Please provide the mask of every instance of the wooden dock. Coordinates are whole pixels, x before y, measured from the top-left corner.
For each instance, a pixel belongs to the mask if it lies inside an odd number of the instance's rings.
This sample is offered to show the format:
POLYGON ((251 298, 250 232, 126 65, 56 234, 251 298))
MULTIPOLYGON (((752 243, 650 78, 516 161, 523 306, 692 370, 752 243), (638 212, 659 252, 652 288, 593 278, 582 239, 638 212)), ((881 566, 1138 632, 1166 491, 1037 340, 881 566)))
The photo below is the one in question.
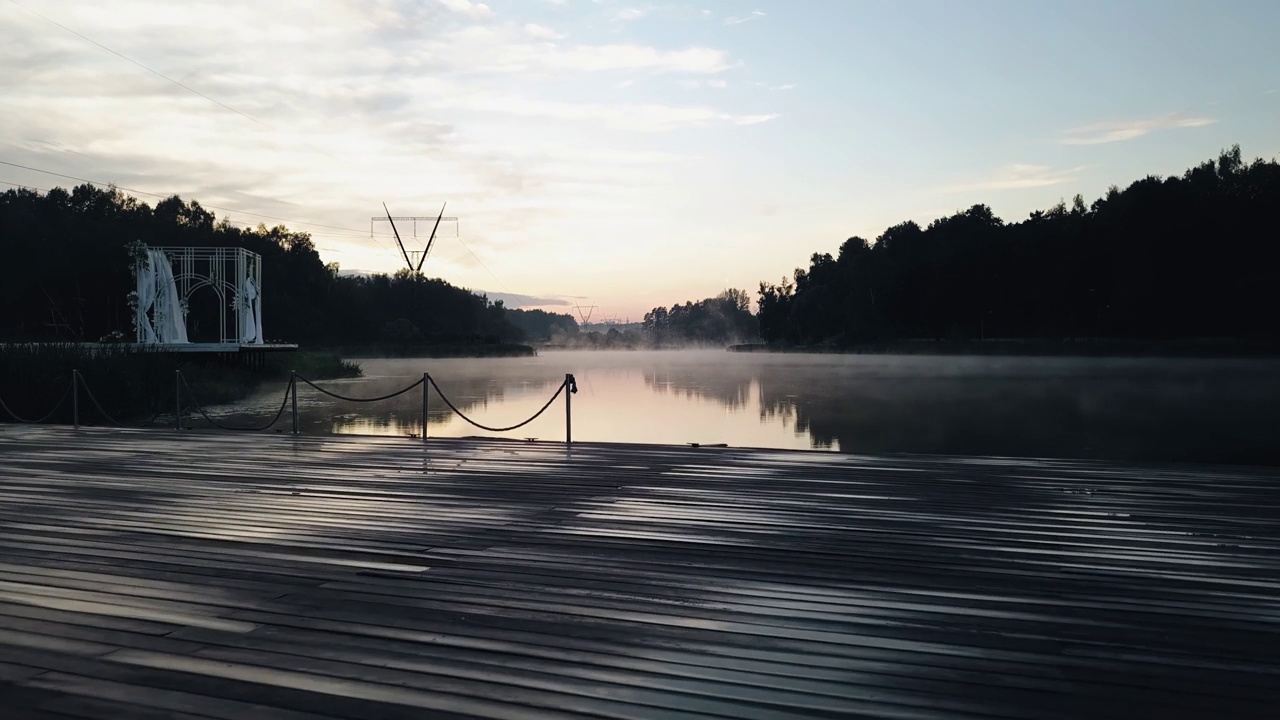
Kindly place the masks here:
POLYGON ((1243 718, 1280 716, 1280 477, 1274 469, 1121 466, 1094 462, 852 456, 805 452, 612 445, 562 445, 473 440, 411 440, 0 426, 0 718, 299 720, 310 718, 896 718, 1243 718))

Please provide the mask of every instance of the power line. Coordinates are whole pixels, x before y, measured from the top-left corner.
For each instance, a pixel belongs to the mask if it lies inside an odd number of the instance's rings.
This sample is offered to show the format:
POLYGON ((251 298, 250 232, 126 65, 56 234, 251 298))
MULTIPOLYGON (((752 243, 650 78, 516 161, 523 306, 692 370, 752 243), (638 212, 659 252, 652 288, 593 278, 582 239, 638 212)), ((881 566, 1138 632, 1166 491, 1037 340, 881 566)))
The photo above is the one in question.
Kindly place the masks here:
POLYGON ((46 189, 28 185, 16 183, 10 181, 0 180, 0 184, 9 185, 19 189, 24 189, 43 192, 50 192, 46 189))
MULTIPOLYGON (((0 165, 3 165, 94 185, 113 187, 128 192, 162 199, 166 199, 175 195, 163 195, 121 186, 113 183, 103 182, 65 174, 2 160, 0 160, 0 165)), ((364 230, 296 220, 292 219, 212 205, 206 205, 202 203, 201 206, 210 209, 290 223, 297 225, 306 225, 330 229, 347 231, 351 233, 353 237, 370 237, 370 233, 364 230)))
POLYGON ((74 35, 175 85, 253 122, 266 126, 264 122, 201 92, 146 65, 125 55, 54 20, 13 0, 9 0, 13 5, 74 35))
MULTIPOLYGON (((25 6, 15 0, 9 0, 13 5, 62 29, 167 81, 185 90, 266 128, 273 128, 271 124, 252 116, 164 74, 101 43, 40 13, 25 6)), ((318 147, 302 138, 297 138, 301 143, 314 151, 332 158, 337 159, 334 155, 326 149, 318 147)))
POLYGON ((456 238, 459 242, 467 251, 471 256, 503 289, 508 293, 512 293, 509 289, 475 254, 461 239, 460 236, 456 238))

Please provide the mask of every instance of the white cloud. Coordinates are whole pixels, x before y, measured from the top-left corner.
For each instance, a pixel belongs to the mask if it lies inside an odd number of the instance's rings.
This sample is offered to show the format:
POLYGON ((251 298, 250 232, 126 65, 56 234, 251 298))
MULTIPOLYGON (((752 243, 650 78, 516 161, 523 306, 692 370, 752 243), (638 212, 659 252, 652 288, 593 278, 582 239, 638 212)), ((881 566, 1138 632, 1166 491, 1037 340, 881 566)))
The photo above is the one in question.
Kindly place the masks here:
POLYGON ((729 119, 733 124, 743 126, 760 124, 774 120, 782 116, 779 114, 760 114, 756 115, 729 117, 729 119))
POLYGON ((728 70, 731 66, 726 51, 704 47, 667 50, 639 44, 576 45, 547 42, 529 43, 528 37, 504 27, 471 26, 442 34, 435 39, 422 44, 409 55, 410 59, 421 65, 441 64, 468 73, 545 73, 631 71, 666 73, 713 74, 728 70))
POLYGON ((629 22, 637 20, 645 16, 649 10, 635 7, 631 8, 624 8, 617 11, 614 15, 614 19, 623 22, 629 22))
POLYGON ((1055 170, 1047 166, 1030 164, 1011 164, 998 169, 983 179, 943 187, 939 190, 948 193, 964 193, 982 191, 1028 189, 1058 185, 1074 180, 1083 167, 1079 167, 1062 170, 1055 170))
POLYGON ((777 114, 738 115, 704 107, 668 105, 655 103, 614 105, 547 100, 518 95, 478 95, 473 96, 457 95, 437 99, 436 104, 441 107, 465 109, 476 112, 502 114, 533 118, 546 118, 564 122, 578 122, 590 125, 603 124, 616 129, 644 132, 668 132, 684 128, 706 127, 725 123, 742 126, 764 123, 777 118, 777 114))
POLYGON ((759 19, 765 17, 766 13, 756 10, 745 16, 735 16, 727 17, 724 21, 724 25, 736 25, 759 19))
POLYGON ((1185 116, 1178 114, 1171 114, 1155 118, 1098 123, 1080 127, 1067 131, 1058 139, 1058 143, 1064 145, 1086 145, 1101 144, 1131 140, 1163 129, 1194 128, 1204 127, 1216 123, 1215 119, 1204 117, 1185 116))
POLYGON ((526 23, 523 27, 526 34, 530 36, 538 39, 556 41, 564 38, 563 34, 551 28, 533 23, 526 23))
POLYGON ((472 0, 438 0, 439 3, 454 12, 473 19, 486 19, 494 16, 494 12, 487 4, 472 2, 472 0))
MULTIPOLYGON (((546 25, 502 20, 480 2, 450 3, 416 0, 326 0, 322 2, 270 3, 242 0, 178 4, 157 0, 105 0, 71 11, 41 9, 43 13, 259 121, 250 121, 18 9, 0 10, 0 131, 5 160, 162 194, 177 193, 204 203, 346 229, 288 224, 315 231, 316 244, 348 268, 395 269, 385 238, 369 239, 368 220, 385 200, 398 212, 414 215, 448 199, 450 214, 462 215, 465 241, 515 292, 559 292, 562 266, 611 233, 634 237, 654 201, 686 178, 696 140, 681 134, 705 129, 734 130, 774 120, 767 107, 746 112, 722 106, 712 94, 692 100, 671 82, 644 82, 651 75, 726 85, 737 59, 717 47, 659 47, 638 43, 566 41, 546 25), (611 92, 619 84, 634 83, 632 90, 611 92)), ((458 245, 446 242, 433 257, 434 271, 461 285, 481 286, 491 280, 458 245)), ((6 169, 4 180, 45 188, 72 181, 6 169)), ((231 213, 232 222, 256 224, 258 218, 231 213)))
POLYGON ((694 79, 682 80, 678 83, 682 87, 688 89, 710 88, 715 89, 725 89, 728 85, 726 81, 718 78, 703 80, 694 79))

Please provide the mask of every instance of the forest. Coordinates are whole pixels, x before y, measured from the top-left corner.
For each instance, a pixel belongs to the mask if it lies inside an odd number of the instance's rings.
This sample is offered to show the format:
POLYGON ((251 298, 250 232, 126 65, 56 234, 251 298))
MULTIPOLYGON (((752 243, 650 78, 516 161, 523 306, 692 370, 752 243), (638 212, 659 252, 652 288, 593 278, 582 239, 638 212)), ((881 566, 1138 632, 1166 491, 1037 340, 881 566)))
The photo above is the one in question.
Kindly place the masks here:
POLYGON ((1280 340, 1275 308, 1280 307, 1280 246, 1276 238, 1280 191, 1280 165, 1273 161, 1244 162, 1237 146, 1177 177, 1145 177, 1122 190, 1113 186, 1105 196, 1089 204, 1080 196, 1016 223, 1005 223, 982 204, 922 226, 910 221, 889 228, 873 241, 857 236, 844 241, 837 254, 814 253, 808 266, 777 283, 761 283, 758 297, 760 336, 774 344, 851 346, 876 341, 908 339, 949 340, 1112 338, 1152 340, 1217 339, 1266 344, 1280 340))
POLYGON ((716 297, 674 305, 670 308, 656 307, 644 315, 642 328, 647 338, 656 346, 726 345, 751 341, 759 337, 756 319, 750 310, 751 300, 747 292, 736 289, 728 289, 716 297))
MULTIPOLYGON (((755 315, 747 292, 731 289, 717 297, 650 310, 640 331, 580 338, 574 317, 537 310, 513 310, 444 281, 402 271, 394 275, 346 276, 322 261, 308 234, 283 227, 242 229, 216 217, 197 202, 171 197, 152 206, 117 191, 85 185, 48 191, 10 190, 0 195, 0 340, 89 341, 132 338, 130 246, 135 243, 175 246, 240 246, 261 254, 264 268, 264 324, 268 339, 339 348, 548 341, 567 347, 664 347, 747 343, 762 338, 772 346, 841 348, 905 340, 1011 340, 1118 339, 1152 341, 1203 339, 1275 345, 1280 335, 1274 312, 1280 305, 1280 257, 1275 230, 1280 198, 1280 165, 1275 160, 1244 162, 1238 145, 1178 176, 1144 178, 1087 204, 1082 196, 1008 224, 982 204, 921 226, 909 221, 890 227, 873 240, 851 236, 835 254, 815 253, 807 266, 778 283, 761 282, 755 315)), ((194 341, 209 330, 191 327, 194 341)))
MULTIPOLYGON (((132 312, 127 297, 133 287, 131 246, 137 243, 155 246, 200 247, 229 246, 246 248, 263 256, 263 325, 269 342, 284 341, 331 347, 491 343, 542 339, 550 334, 552 324, 574 323, 571 317, 514 311, 439 279, 430 279, 404 271, 394 275, 344 276, 321 259, 308 233, 278 227, 237 228, 194 202, 171 196, 152 207, 115 189, 100 189, 86 183, 67 191, 58 187, 44 194, 19 188, 0 195, 0 341, 66 341, 133 340, 132 312)), ((217 339, 212 327, 202 327, 194 313, 188 323, 192 341, 217 339)))

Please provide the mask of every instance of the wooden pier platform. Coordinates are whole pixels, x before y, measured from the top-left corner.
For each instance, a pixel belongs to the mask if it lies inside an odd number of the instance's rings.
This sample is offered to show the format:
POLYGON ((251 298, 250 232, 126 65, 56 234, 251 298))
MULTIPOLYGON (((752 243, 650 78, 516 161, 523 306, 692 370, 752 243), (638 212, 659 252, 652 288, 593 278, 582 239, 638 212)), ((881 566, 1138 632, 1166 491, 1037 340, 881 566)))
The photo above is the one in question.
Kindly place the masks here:
POLYGON ((299 720, 314 718, 869 718, 1273 718, 1280 714, 1280 478, 1274 469, 1121 466, 1095 462, 853 456, 806 452, 613 445, 563 445, 477 440, 411 440, 0 426, 0 718, 299 720))

